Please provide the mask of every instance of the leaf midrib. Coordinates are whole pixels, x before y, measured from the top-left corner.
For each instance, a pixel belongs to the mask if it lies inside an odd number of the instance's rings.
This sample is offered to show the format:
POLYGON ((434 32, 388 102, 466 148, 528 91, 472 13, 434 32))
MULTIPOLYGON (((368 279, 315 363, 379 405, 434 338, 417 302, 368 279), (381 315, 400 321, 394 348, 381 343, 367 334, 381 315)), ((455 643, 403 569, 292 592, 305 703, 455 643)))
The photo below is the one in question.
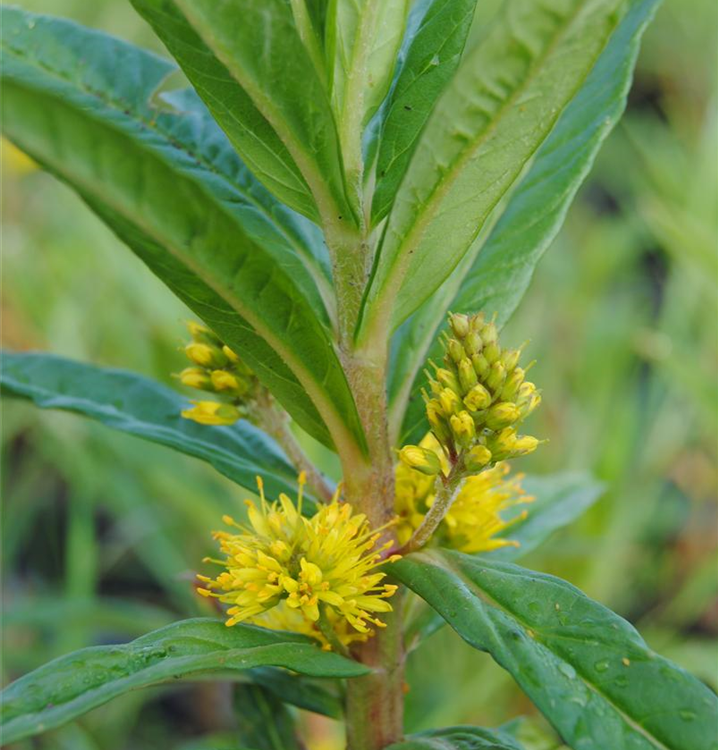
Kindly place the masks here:
MULTIPOLYGON (((464 148, 441 177, 437 180, 422 206, 418 220, 413 222, 409 231, 400 245, 388 270, 383 293, 386 300, 394 299, 396 291, 402 282, 409 260, 421 241, 426 226, 434 216, 443 199, 454 184, 456 175, 477 150, 488 140, 519 95, 531 84, 540 71, 542 65, 554 51, 559 42, 569 29, 588 1, 584 0, 576 5, 574 10, 556 32, 542 52, 533 62, 526 77, 519 86, 515 88, 499 108, 496 115, 484 130, 464 148)), ((386 302, 374 316, 374 320, 366 324, 384 327, 384 318, 391 314, 386 302)), ((540 143, 536 143, 531 153, 539 149, 540 143)), ((410 166, 401 183, 406 179, 410 166)), ((493 205, 498 204, 499 196, 493 205)), ((376 290, 372 296, 376 298, 376 290)))
MULTIPOLYGON (((429 552, 421 552, 414 556, 430 558, 428 563, 444 570, 459 579, 464 586, 479 600, 514 619, 528 631, 544 637, 532 639, 537 641, 560 661, 569 665, 574 669, 588 689, 602 698, 631 729, 642 735, 659 750, 673 750, 658 739, 623 710, 594 683, 574 664, 570 663, 550 648, 545 641, 546 636, 539 628, 527 622, 495 599, 470 578, 458 567, 444 556, 429 552)), ((454 628, 453 622, 448 623, 454 628)), ((563 637, 553 635, 550 637, 563 637)))
MULTIPOLYGON (((288 364, 319 410, 337 445, 351 443, 356 445, 354 438, 344 425, 329 399, 325 399, 321 388, 315 388, 312 384, 316 381, 320 386, 322 382, 308 376, 304 366, 298 367, 295 358, 290 351, 275 339, 271 332, 250 310, 237 303, 233 294, 228 292, 220 285, 209 280, 191 260, 185 257, 171 242, 159 236, 149 228, 134 214, 128 216, 127 212, 119 208, 103 195, 102 200, 119 215, 136 224, 159 245, 171 249, 172 255, 180 261, 242 317, 247 320, 250 325, 277 353, 288 364), (336 415, 329 419, 330 414, 336 415)), ((141 141, 134 141, 116 122, 100 120, 85 111, 86 116, 92 119, 99 127, 106 127, 119 133, 136 146, 138 150, 150 154, 153 158, 163 161, 150 146, 141 141)), ((217 208, 234 222, 231 212, 220 203, 207 196, 217 208)), ((40 89, 45 95, 62 104, 66 103, 53 92, 40 89)), ((15 84, 30 91, 38 91, 35 87, 17 79, 15 84)), ((333 345, 327 340, 327 346, 336 357, 333 345)), ((56 76, 60 81, 76 85, 60 76, 56 76)), ((203 186, 191 181, 203 192, 207 195, 203 186)), ((16 54, 23 62, 27 62, 26 58, 20 54, 16 54)), ((84 183, 78 178, 74 178, 79 185, 84 183)), ((90 192, 94 192, 91 186, 85 186, 90 192)), ((351 399, 351 394, 347 389, 347 396, 351 399)), ((102 97, 92 94, 103 102, 102 97)), ((46 70, 44 66, 38 65, 42 70, 46 70)), ((317 321, 322 331, 323 326, 317 321)), ((171 165, 164 164, 171 169, 171 165)))

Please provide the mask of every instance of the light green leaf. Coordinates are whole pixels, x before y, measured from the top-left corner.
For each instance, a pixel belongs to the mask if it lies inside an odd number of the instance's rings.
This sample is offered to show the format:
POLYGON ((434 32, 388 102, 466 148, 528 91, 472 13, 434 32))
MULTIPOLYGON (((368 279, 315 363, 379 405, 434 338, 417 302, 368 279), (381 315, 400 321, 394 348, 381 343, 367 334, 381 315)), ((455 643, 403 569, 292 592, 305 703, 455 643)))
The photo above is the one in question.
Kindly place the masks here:
POLYGON ((162 79, 175 68, 161 59, 106 36, 63 21, 3 7, 3 110, 5 133, 36 160, 74 188, 164 282, 246 360, 302 427, 326 443, 363 444, 363 435, 344 373, 332 347, 329 331, 277 257, 286 244, 279 244, 280 233, 265 243, 268 221, 255 211, 262 228, 247 227, 227 201, 228 185, 184 148, 176 115, 156 111, 151 104, 152 94, 162 79))
POLYGON ((352 222, 354 217, 346 200, 339 156, 339 144, 326 89, 296 27, 290 4, 282 0, 266 0, 259 4, 251 0, 226 0, 220 4, 212 0, 133 0, 134 6, 149 22, 173 55, 249 167, 284 202, 313 219, 352 222), (291 165, 293 181, 285 187, 286 178, 271 166, 279 154, 283 165, 291 165), (314 208, 309 210, 301 192, 302 188, 312 196, 314 208), (304 185, 295 184, 298 175, 304 185))
POLYGON ((362 139, 364 127, 383 101, 391 83, 410 4, 409 0, 330 0, 327 22, 327 53, 331 76, 331 97, 336 119, 348 184, 358 199, 361 188, 362 166, 362 139))
POLYGON ((434 607, 469 644, 490 654, 517 682, 568 743, 586 750, 621 748, 628 750, 714 750, 718 724, 718 697, 697 679, 651 650, 631 625, 566 582, 549 575, 532 572, 509 563, 496 562, 442 549, 413 554, 396 563, 391 573, 434 607))
POLYGON ((502 731, 468 726, 458 726, 442 729, 425 731, 409 736, 405 741, 391 745, 386 750, 523 750, 515 739, 502 731))
POLYGON ((447 309, 464 312, 484 310, 490 314, 497 313, 499 325, 503 325, 515 310, 527 288, 536 266, 560 228, 571 202, 591 167, 601 145, 610 133, 623 112, 642 35, 660 0, 630 0, 629 11, 616 30, 578 94, 565 110, 551 135, 541 147, 521 183, 509 199, 505 210, 492 231, 481 234, 451 277, 397 332, 394 342, 394 365, 390 377, 391 423, 394 434, 400 434, 402 442, 412 442, 426 428, 420 391, 423 382, 420 369, 426 357, 439 355, 436 343, 447 309))
POLYGON ((395 200, 382 241, 359 332, 359 339, 386 334, 409 316, 444 282, 467 252, 487 218, 533 156, 583 82, 619 20, 625 0, 509 0, 489 34, 472 54, 466 56, 430 116, 395 200))
POLYGON ((372 205, 372 221, 376 224, 388 213, 424 126, 437 100, 458 67, 471 26, 477 0, 430 0, 424 3, 424 15, 401 65, 401 70, 387 102, 381 134, 376 172, 376 185, 372 205))
POLYGON ((97 367, 43 353, 15 353, 3 351, 0 366, 0 385, 3 393, 32 400, 37 406, 71 411, 96 420, 110 427, 166 446, 208 462, 224 475, 251 491, 256 491, 256 475, 262 475, 271 497, 283 492, 293 494, 296 490, 296 470, 271 438, 244 420, 227 427, 201 425, 180 416, 181 410, 187 407, 188 401, 169 388, 148 378, 126 371, 97 367))
POLYGON ((301 636, 244 625, 228 628, 220 621, 209 619, 196 619, 179 622, 148 634, 126 645, 90 647, 56 659, 12 683, 0 695, 0 712, 3 741, 9 743, 55 728, 131 690, 220 671, 237 671, 265 665, 279 666, 310 676, 341 678, 359 676, 368 672, 363 665, 319 648, 308 639, 301 636))

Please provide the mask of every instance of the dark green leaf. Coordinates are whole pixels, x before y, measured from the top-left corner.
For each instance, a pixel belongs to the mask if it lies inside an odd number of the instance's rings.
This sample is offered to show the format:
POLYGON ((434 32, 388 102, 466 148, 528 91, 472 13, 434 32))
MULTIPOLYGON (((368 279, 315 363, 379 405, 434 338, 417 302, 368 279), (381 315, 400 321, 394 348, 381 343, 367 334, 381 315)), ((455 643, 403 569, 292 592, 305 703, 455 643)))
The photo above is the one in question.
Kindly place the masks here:
POLYGON ((358 676, 366 673, 366 667, 333 653, 323 651, 305 637, 244 625, 228 628, 219 620, 197 619, 179 622, 144 636, 126 645, 90 647, 59 658, 15 681, 0 694, 3 740, 8 743, 55 728, 118 696, 131 690, 220 671, 237 671, 265 665, 280 666, 306 675, 339 678, 358 676))
POLYGON ((523 750, 513 737, 501 731, 468 726, 457 726, 443 729, 422 732, 409 736, 405 741, 391 745, 387 750, 523 750))
POLYGON ((270 223, 253 207, 260 229, 246 227, 228 201, 229 184, 186 150, 181 140, 182 117, 153 108, 152 92, 174 66, 134 47, 67 22, 3 8, 3 114, 6 134, 51 172, 70 184, 162 280, 248 361, 258 375, 306 430, 325 442, 364 442, 355 407, 326 326, 318 319, 313 305, 278 259, 286 248, 278 231, 272 241, 264 242, 270 223))
POLYGON ((389 217, 366 302, 359 336, 362 340, 396 328, 440 286, 464 257, 489 215, 531 159, 585 79, 619 21, 624 0, 565 0, 540 3, 535 0, 512 0, 504 5, 498 21, 473 53, 465 57, 452 80, 440 98, 420 138, 389 217))
POLYGON ((169 447, 208 462, 223 474, 251 491, 256 491, 256 475, 264 477, 270 495, 276 496, 281 492, 294 493, 296 489, 296 471, 272 439, 246 421, 225 427, 200 425, 179 415, 188 402, 171 389, 148 378, 126 371, 97 367, 42 353, 14 353, 4 351, 0 364, 0 383, 3 393, 32 400, 37 406, 75 412, 96 420, 108 426, 169 447))
POLYGON ((256 750, 301 750, 296 737, 293 718, 286 707, 277 696, 257 685, 237 685, 235 689, 235 698, 237 725, 237 739, 240 746, 256 750))
POLYGON ((306 710, 336 719, 341 718, 343 711, 342 704, 335 685, 325 680, 316 680, 291 674, 283 670, 269 667, 261 667, 247 671, 247 675, 251 682, 260 685, 273 693, 281 700, 306 710))
POLYGON ((425 426, 420 390, 423 379, 419 371, 426 357, 438 354, 435 343, 447 309, 465 312, 485 310, 490 314, 497 312, 499 325, 503 325, 515 310, 527 287, 538 262, 560 228, 569 206, 591 167, 599 148, 622 114, 643 32, 652 17, 659 0, 630 0, 629 11, 613 35, 580 91, 564 112, 551 135, 539 150, 527 174, 509 200, 506 208, 494 229, 479 236, 464 260, 440 290, 398 330, 393 346, 395 352, 390 384, 392 429, 398 432, 403 418, 402 442, 413 442, 425 426))
POLYGON ((388 212, 423 128, 437 100, 458 66, 472 22, 477 0, 429 0, 418 29, 407 51, 398 77, 386 106, 378 154, 376 186, 372 204, 372 221, 377 224, 388 212))
POLYGON ((714 750, 718 725, 718 698, 695 677, 651 651, 631 625, 566 582, 552 576, 529 571, 509 563, 496 562, 442 549, 414 554, 396 563, 391 573, 432 605, 469 644, 492 655, 513 677, 569 744, 587 750, 622 748, 629 750, 714 750))

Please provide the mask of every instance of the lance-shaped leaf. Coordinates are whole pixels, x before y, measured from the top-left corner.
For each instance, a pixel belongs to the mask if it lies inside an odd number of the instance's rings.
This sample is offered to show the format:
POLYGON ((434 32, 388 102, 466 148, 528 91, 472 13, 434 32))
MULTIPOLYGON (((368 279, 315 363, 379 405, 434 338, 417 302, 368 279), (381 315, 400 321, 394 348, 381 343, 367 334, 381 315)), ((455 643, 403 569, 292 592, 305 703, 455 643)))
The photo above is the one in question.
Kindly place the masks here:
POLYGON ((397 56, 401 43, 409 6, 408 0, 331 0, 327 20, 327 54, 331 77, 331 94, 349 187, 358 193, 361 187, 362 161, 362 139, 364 127, 385 98, 393 76, 397 56))
POLYGON ((258 685, 247 684, 236 686, 234 693, 234 702, 236 709, 236 719, 237 723, 236 736, 239 746, 253 750, 301 750, 297 737, 294 719, 289 710, 275 694, 258 685))
POLYGON ((443 550, 415 553, 395 564, 391 573, 433 606, 470 645, 490 653, 512 676, 568 743, 586 750, 621 748, 628 750, 712 750, 715 746, 718 723, 718 698, 704 684, 679 667, 651 651, 631 625, 563 580, 513 565, 443 550))
POLYGON ((268 0, 258 3, 248 0, 230 0, 220 3, 209 0, 133 0, 133 5, 148 21, 176 59, 240 154, 259 179, 284 202, 313 219, 353 222, 353 213, 346 200, 339 155, 339 144, 327 91, 298 32, 290 5, 282 0, 268 0), (277 161, 291 173, 291 180, 277 168, 277 161), (306 193, 313 204, 307 207, 306 193))
POLYGON ((483 231, 450 278, 397 332, 393 344, 394 353, 390 384, 392 430, 405 442, 412 442, 424 427, 423 406, 420 394, 423 379, 419 371, 426 357, 440 356, 436 343, 447 309, 464 312, 484 311, 498 314, 497 323, 502 326, 515 310, 527 288, 537 264, 561 227, 569 206, 591 167, 600 147, 619 119, 623 111, 643 33, 660 0, 630 0, 629 9, 578 94, 565 110, 552 133, 538 151, 526 175, 509 199, 504 211, 491 231, 483 231))
POLYGON ((0 694, 0 725, 4 742, 9 743, 55 728, 129 691, 176 680, 272 665, 315 677, 347 678, 364 674, 368 671, 363 665, 317 647, 309 638, 240 624, 228 629, 220 620, 194 619, 179 622, 148 634, 125 645, 89 647, 56 659, 15 681, 0 694))
POLYGON ((292 277, 278 260, 280 232, 268 243, 261 236, 268 231, 266 216, 260 228, 248 227, 227 199, 227 182, 217 188, 217 175, 178 140, 182 130, 172 115, 155 110, 150 99, 158 84, 174 67, 159 58, 111 38, 64 21, 3 8, 3 116, 6 135, 50 171, 72 186, 149 267, 234 349, 244 357, 257 374, 305 429, 326 443, 363 444, 363 437, 353 400, 327 330, 292 277))
POLYGON ((372 205, 372 221, 376 224, 388 213, 422 130, 437 100, 458 66, 471 27, 477 0, 430 0, 424 3, 424 14, 401 64, 401 69, 387 102, 381 134, 376 171, 376 185, 372 205))
POLYGON ((390 745, 386 750, 522 750, 521 746, 516 739, 501 730, 489 729, 467 726, 458 726, 426 731, 411 735, 402 742, 390 745))
POLYGON ((256 490, 256 475, 262 475, 270 494, 276 496, 281 492, 294 493, 296 489, 296 471, 273 440, 244 420, 225 427, 200 425, 179 415, 189 402, 179 394, 154 380, 126 371, 92 366, 52 355, 39 353, 15 353, 3 351, 0 366, 0 385, 3 393, 32 400, 39 407, 71 411, 98 421, 110 427, 171 448, 206 461, 227 477, 252 491, 256 490))
POLYGON ((510 0, 486 38, 472 54, 466 56, 430 116, 398 192, 384 234, 365 305, 359 339, 394 329, 425 301, 452 272, 472 244, 488 216, 525 167, 585 79, 620 18, 624 0, 510 0))

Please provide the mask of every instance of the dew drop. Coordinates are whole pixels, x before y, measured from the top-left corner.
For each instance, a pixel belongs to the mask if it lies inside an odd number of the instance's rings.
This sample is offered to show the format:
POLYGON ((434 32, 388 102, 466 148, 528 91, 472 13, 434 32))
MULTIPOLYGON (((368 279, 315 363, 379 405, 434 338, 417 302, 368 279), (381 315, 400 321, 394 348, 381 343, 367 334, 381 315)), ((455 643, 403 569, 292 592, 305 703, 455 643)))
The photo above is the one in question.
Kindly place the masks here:
POLYGON ((566 663, 561 663, 559 666, 559 671, 563 674, 570 679, 574 679, 576 676, 576 672, 574 668, 570 665, 566 663))
POLYGON ((599 672, 605 672, 609 667, 609 662, 606 660, 600 660, 594 664, 594 668, 599 672))
POLYGON ((693 710, 684 709, 679 711, 679 715, 682 720, 687 721, 691 721, 695 720, 697 715, 693 710))

